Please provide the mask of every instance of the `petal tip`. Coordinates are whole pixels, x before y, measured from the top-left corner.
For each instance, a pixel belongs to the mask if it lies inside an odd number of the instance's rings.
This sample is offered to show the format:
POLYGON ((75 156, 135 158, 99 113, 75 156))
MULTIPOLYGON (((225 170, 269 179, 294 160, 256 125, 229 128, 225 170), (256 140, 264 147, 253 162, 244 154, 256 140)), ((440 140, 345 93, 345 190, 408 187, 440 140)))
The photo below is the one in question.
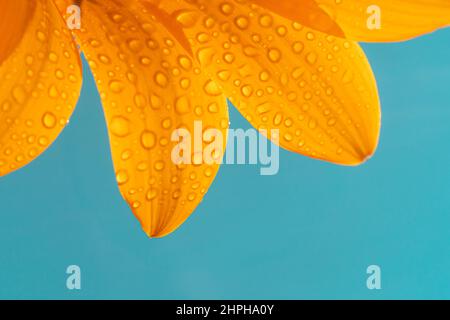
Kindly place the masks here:
MULTIPOLYGON (((173 227, 170 222, 160 225, 152 223, 149 221, 145 221, 138 218, 140 222, 142 230, 146 234, 148 238, 153 239, 160 239, 165 237, 169 235, 175 231, 180 226, 173 227)), ((135 212, 135 216, 137 216, 135 212)))
POLYGON ((351 165, 353 166, 359 166, 363 165, 367 162, 374 156, 375 152, 375 151, 371 153, 364 156, 359 159, 360 160, 351 165))
POLYGON ((149 239, 155 240, 156 239, 160 239, 164 238, 173 232, 175 230, 165 231, 164 229, 156 230, 150 230, 150 228, 147 228, 143 227, 143 230, 149 239))
POLYGON ((378 143, 378 142, 374 144, 374 146, 369 149, 368 150, 367 152, 363 153, 361 153, 359 157, 355 159, 354 163, 349 164, 349 166, 354 166, 354 167, 363 165, 369 161, 375 154, 377 149, 378 143))

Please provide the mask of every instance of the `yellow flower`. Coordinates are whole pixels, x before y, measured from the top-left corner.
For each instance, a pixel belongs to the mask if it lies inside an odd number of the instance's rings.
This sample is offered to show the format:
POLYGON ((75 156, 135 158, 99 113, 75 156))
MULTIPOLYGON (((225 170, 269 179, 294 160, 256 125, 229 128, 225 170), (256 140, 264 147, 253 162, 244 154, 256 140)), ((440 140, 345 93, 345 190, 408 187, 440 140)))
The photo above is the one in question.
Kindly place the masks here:
POLYGON ((67 123, 78 99, 82 80, 80 58, 76 42, 80 46, 95 77, 105 112, 117 180, 122 194, 149 237, 162 237, 174 231, 196 208, 212 182, 219 168, 218 164, 175 165, 171 160, 171 150, 175 147, 170 135, 177 127, 192 130, 195 120, 201 120, 204 127, 218 128, 225 134, 229 124, 226 97, 230 99, 242 114, 258 129, 280 129, 280 146, 304 155, 343 165, 358 165, 372 155, 377 145, 380 126, 380 110, 376 83, 364 53, 355 41, 394 41, 407 39, 447 25, 450 21, 450 0, 377 0, 378 6, 371 0, 210 0, 15 0, 0 2, 0 174, 4 175, 22 167, 40 155, 56 138, 67 123), (74 3, 81 6, 81 30, 67 29, 66 8, 74 3))

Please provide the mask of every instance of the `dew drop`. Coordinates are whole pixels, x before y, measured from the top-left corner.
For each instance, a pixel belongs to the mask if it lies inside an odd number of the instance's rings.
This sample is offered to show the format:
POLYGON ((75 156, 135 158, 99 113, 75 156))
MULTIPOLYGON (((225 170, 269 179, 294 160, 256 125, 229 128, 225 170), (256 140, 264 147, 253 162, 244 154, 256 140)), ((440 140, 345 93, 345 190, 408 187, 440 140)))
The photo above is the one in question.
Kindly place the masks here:
POLYGON ((46 128, 51 129, 55 127, 56 125, 57 120, 54 114, 50 112, 46 112, 43 116, 42 119, 42 123, 46 128))
POLYGON ((189 100, 186 96, 182 96, 177 99, 175 103, 175 108, 176 112, 182 115, 188 113, 190 110, 191 109, 189 100))
POLYGON ((141 139, 141 145, 146 149, 152 149, 156 144, 156 134, 150 131, 144 131, 141 135, 140 141, 141 139))
POLYGON ((281 51, 279 49, 275 48, 270 48, 268 52, 268 57, 271 62, 276 63, 280 61, 281 59, 281 51))
POLYGON ((119 170, 116 175, 117 184, 122 185, 128 182, 129 178, 127 171, 123 170, 119 170))
POLYGON ((110 129, 113 134, 119 137, 124 137, 130 134, 130 127, 129 120, 121 116, 115 116, 117 117, 113 117, 110 123, 110 129))
POLYGON ((167 76, 163 73, 159 71, 157 72, 156 72, 154 77, 156 84, 163 88, 167 87, 168 83, 169 80, 168 80, 167 76))
POLYGON ((110 90, 115 93, 121 93, 124 89, 125 87, 122 82, 117 80, 114 80, 110 82, 109 85, 110 90))
POLYGON ((204 89, 204 90, 208 95, 215 96, 221 95, 222 93, 219 87, 215 81, 210 80, 205 84, 204 89))
POLYGON ((146 195, 146 199, 149 201, 150 201, 156 198, 157 197, 157 193, 156 189, 152 188, 150 189, 149 189, 146 195))
POLYGON ((162 171, 164 169, 165 165, 166 164, 162 161, 157 161, 154 165, 155 170, 158 171, 162 171))

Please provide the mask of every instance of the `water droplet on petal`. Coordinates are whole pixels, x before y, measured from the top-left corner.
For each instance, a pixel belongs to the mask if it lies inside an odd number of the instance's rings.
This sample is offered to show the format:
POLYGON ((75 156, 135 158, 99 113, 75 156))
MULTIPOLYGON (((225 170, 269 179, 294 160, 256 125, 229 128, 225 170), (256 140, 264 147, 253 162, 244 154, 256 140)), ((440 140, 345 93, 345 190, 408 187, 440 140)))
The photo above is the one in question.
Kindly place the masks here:
POLYGON ((130 127, 129 120, 125 118, 120 116, 115 116, 117 117, 113 117, 110 123, 110 129, 113 134, 119 137, 124 137, 130 134, 130 127))

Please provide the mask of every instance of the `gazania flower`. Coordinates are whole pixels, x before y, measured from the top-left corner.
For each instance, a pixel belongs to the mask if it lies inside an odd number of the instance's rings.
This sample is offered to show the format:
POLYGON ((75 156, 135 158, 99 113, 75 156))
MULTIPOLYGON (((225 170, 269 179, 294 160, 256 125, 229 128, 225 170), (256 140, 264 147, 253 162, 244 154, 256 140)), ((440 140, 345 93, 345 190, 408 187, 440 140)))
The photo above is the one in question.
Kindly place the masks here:
POLYGON ((76 0, 1 0, 0 5, 0 80, 0 174, 4 175, 22 167, 40 155, 56 138, 67 123, 78 99, 82 80, 79 47, 84 54, 95 77, 104 108, 118 184, 123 195, 149 237, 161 237, 175 230, 196 208, 213 180, 220 165, 197 162, 190 164, 176 164, 170 160, 174 145, 170 135, 178 128, 193 130, 194 121, 202 121, 204 128, 218 128, 225 134, 229 123, 226 98, 230 99, 242 114, 258 129, 279 129, 279 144, 286 149, 314 158, 345 165, 360 164, 373 154, 377 145, 380 127, 380 110, 376 84, 367 59, 356 41, 393 41, 407 39, 447 25, 450 21, 450 0, 376 0, 369 0, 76 0), (68 6, 75 3, 81 7, 81 30, 68 30, 64 15, 68 6), (372 9, 378 20, 370 28, 372 9))

